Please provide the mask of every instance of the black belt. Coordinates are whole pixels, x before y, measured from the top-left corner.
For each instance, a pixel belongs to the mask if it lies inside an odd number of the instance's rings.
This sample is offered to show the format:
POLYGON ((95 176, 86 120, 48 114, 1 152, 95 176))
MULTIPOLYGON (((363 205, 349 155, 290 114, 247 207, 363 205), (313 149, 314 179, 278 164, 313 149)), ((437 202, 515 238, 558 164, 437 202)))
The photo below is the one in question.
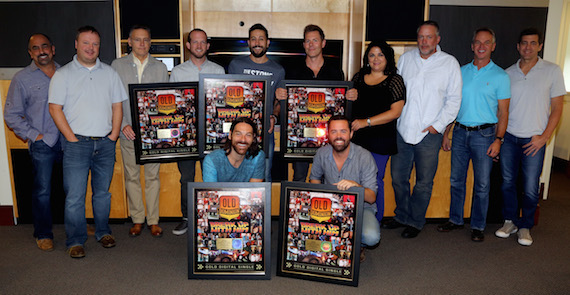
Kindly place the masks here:
POLYGON ((477 126, 473 126, 473 127, 466 126, 460 123, 456 123, 456 125, 463 129, 467 130, 468 131, 477 131, 482 130, 495 126, 495 124, 490 124, 490 123, 477 126))
POLYGON ((82 138, 85 139, 97 141, 97 140, 101 140, 109 136, 112 133, 110 133, 105 136, 101 137, 89 136, 84 136, 76 134, 75 135, 78 139, 82 138))

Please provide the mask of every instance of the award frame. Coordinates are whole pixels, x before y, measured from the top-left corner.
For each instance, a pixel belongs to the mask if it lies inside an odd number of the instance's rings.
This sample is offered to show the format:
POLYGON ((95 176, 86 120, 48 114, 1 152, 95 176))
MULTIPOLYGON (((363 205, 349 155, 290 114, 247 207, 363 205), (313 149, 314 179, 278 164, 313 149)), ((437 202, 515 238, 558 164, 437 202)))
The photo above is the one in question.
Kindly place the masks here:
POLYGON ((353 187, 345 191, 338 190, 337 186, 296 182, 281 182, 280 224, 278 244, 277 275, 281 276, 354 286, 358 286, 360 262, 360 249, 363 217, 364 187, 353 187))
POLYGON ((266 139, 268 138, 268 131, 270 124, 269 104, 273 104, 273 93, 271 93, 271 81, 269 77, 263 76, 244 75, 212 74, 200 74, 199 93, 199 101, 200 113, 205 115, 200 118, 201 133, 199 142, 201 151, 206 154, 223 147, 228 135, 231 124, 236 118, 246 116, 250 117, 258 126, 258 143, 261 149, 265 151, 266 157, 268 156, 269 143, 266 139), (232 92, 237 91, 236 97, 230 97, 231 101, 227 101, 226 90, 229 87, 233 87, 232 92), (222 93, 223 99, 217 98, 218 93, 222 93), (222 117, 219 112, 224 112, 222 117), (240 87, 241 84, 246 87, 240 87), (260 101, 262 105, 259 106, 260 101))
POLYGON ((281 103, 281 131, 280 148, 285 158, 296 159, 312 159, 319 147, 323 146, 328 142, 326 128, 326 123, 331 116, 339 114, 350 114, 350 110, 351 104, 347 103, 346 96, 346 92, 352 87, 353 83, 344 81, 298 80, 284 80, 283 82, 287 91, 287 99, 281 103))
POLYGON ((135 138, 134 142, 136 164, 142 164, 156 162, 170 162, 185 159, 196 159, 202 156, 199 143, 200 117, 198 101, 198 82, 181 82, 179 83, 163 83, 129 84, 131 118, 135 138), (141 138, 144 133, 145 139, 141 138))
POLYGON ((188 231, 188 279, 220 279, 269 280, 271 275, 271 184, 264 182, 254 182, 232 183, 226 182, 204 183, 188 182, 188 206, 189 210, 188 231), (248 224, 248 232, 243 232, 244 222, 248 224), (239 200, 236 205, 235 200, 239 200))

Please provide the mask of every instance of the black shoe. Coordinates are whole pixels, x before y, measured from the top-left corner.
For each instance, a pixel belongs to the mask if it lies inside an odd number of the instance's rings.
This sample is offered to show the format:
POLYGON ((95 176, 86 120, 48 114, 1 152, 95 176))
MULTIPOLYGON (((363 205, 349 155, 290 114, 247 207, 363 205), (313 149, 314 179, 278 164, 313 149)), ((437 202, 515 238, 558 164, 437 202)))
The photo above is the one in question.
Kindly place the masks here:
POLYGON ((483 231, 478 230, 474 229, 472 230, 471 231, 471 240, 475 242, 483 242, 484 240, 484 235, 483 231))
POLYGON ((415 228, 410 226, 407 226, 404 230, 401 235, 404 238, 413 238, 417 237, 421 230, 415 228))
POLYGON ((463 229, 464 227, 464 225, 458 225, 448 221, 448 222, 445 223, 437 226, 437 231, 442 232, 449 232, 456 229, 463 229))
POLYGON ((393 229, 405 226, 394 219, 390 219, 382 222, 381 227, 387 229, 393 229))

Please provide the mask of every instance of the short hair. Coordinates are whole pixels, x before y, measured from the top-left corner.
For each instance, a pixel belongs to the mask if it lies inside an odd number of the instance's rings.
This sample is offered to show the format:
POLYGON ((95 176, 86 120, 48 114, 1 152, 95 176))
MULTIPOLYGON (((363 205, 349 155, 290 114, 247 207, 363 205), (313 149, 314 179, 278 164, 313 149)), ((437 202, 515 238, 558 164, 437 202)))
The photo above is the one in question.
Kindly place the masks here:
POLYGON ((129 38, 130 38, 134 30, 141 29, 146 30, 150 37, 151 35, 151 30, 149 26, 137 24, 132 26, 129 32, 129 38))
POLYGON ((544 42, 544 37, 542 33, 537 29, 533 27, 529 28, 527 28, 522 31, 519 36, 519 43, 523 41, 522 40, 523 36, 534 35, 538 35, 539 43, 539 44, 543 44, 544 42))
POLYGON ((371 72, 371 68, 369 65, 369 60, 368 55, 372 48, 377 47, 381 50, 386 59, 386 67, 384 71, 385 75, 395 74, 397 71, 395 60, 394 51, 392 47, 383 40, 379 40, 375 41, 372 41, 368 46, 364 54, 363 61, 363 66, 362 71, 361 69, 362 74, 368 74, 371 72))
POLYGON ((32 34, 28 40, 28 49, 30 49, 29 46, 29 41, 30 41, 32 37, 37 36, 41 36, 45 37, 48 41, 50 46, 53 46, 54 45, 50 37, 47 35, 43 33, 35 33, 33 34, 32 34))
POLYGON ((351 120, 347 119, 349 118, 344 115, 340 115, 339 113, 339 115, 335 115, 329 118, 329 119, 327 122, 327 128, 329 127, 331 122, 336 121, 347 121, 349 127, 349 131, 352 131, 351 126, 351 120))
POLYGON ((307 33, 317 31, 320 35, 322 40, 325 40, 325 35, 323 31, 318 25, 310 24, 304 28, 304 31, 303 36, 305 37, 307 33))
POLYGON ((436 21, 431 20, 427 20, 423 22, 418 26, 417 33, 418 33, 422 26, 431 25, 429 26, 434 26, 436 29, 436 34, 438 37, 440 33, 439 30, 440 30, 439 25, 436 21))
POLYGON ((268 36, 268 32, 266 28, 266 27, 259 23, 255 24, 249 28, 248 36, 251 37, 251 32, 255 30, 260 30, 264 31, 267 39, 269 38, 268 36))
POLYGON ((495 43, 496 41, 496 37, 495 32, 491 29, 487 27, 483 27, 476 29, 474 32, 472 40, 472 44, 474 42, 477 34, 481 32, 486 32, 492 35, 492 42, 495 43))
POLYGON ((207 42, 209 42, 209 40, 206 32, 203 30, 199 28, 196 28, 192 30, 188 33, 187 43, 188 41, 190 44, 191 38, 191 34, 194 32, 200 32, 204 33, 204 34, 206 37, 207 42))
MULTIPOLYGON (((246 156, 247 159, 252 158, 258 155, 260 149, 259 148, 257 140, 258 133, 257 132, 257 127, 250 117, 240 117, 232 122, 230 129, 230 134, 232 134, 234 130, 236 125, 240 123, 245 123, 249 124, 252 128, 253 132, 253 141, 251 145, 248 149, 246 156)), ((225 150, 227 156, 231 152, 232 140, 228 139, 224 145, 223 149, 225 150)))
POLYGON ((100 34, 95 27, 88 25, 84 26, 83 26, 77 29, 76 40, 78 40, 79 36, 81 33, 90 32, 94 34, 96 34, 101 38, 100 34))

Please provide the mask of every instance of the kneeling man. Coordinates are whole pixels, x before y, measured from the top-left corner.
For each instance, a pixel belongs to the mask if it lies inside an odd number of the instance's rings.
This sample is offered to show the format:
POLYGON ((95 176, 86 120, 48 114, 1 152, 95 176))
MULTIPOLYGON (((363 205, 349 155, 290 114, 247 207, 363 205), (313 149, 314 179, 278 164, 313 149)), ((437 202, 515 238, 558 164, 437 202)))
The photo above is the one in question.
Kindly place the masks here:
MULTIPOLYGON (((329 144, 318 149, 317 153, 314 157, 310 178, 311 183, 320 183, 336 185, 339 190, 346 190, 355 186, 365 188, 363 217, 362 240, 362 244, 366 246, 374 246, 380 242, 380 226, 375 216, 377 208, 375 203, 377 190, 377 167, 373 164, 374 160, 370 152, 360 146, 350 142, 353 135, 350 123, 346 117, 341 115, 337 115, 330 118, 328 122, 328 131, 327 133, 329 144)), ((360 259, 363 260, 363 254, 360 259)))
POLYGON ((254 123, 250 118, 242 117, 234 121, 230 129, 228 140, 225 144, 224 148, 216 150, 206 156, 203 162, 203 182, 262 182, 265 174, 265 154, 259 147, 257 140, 257 129, 254 123))

